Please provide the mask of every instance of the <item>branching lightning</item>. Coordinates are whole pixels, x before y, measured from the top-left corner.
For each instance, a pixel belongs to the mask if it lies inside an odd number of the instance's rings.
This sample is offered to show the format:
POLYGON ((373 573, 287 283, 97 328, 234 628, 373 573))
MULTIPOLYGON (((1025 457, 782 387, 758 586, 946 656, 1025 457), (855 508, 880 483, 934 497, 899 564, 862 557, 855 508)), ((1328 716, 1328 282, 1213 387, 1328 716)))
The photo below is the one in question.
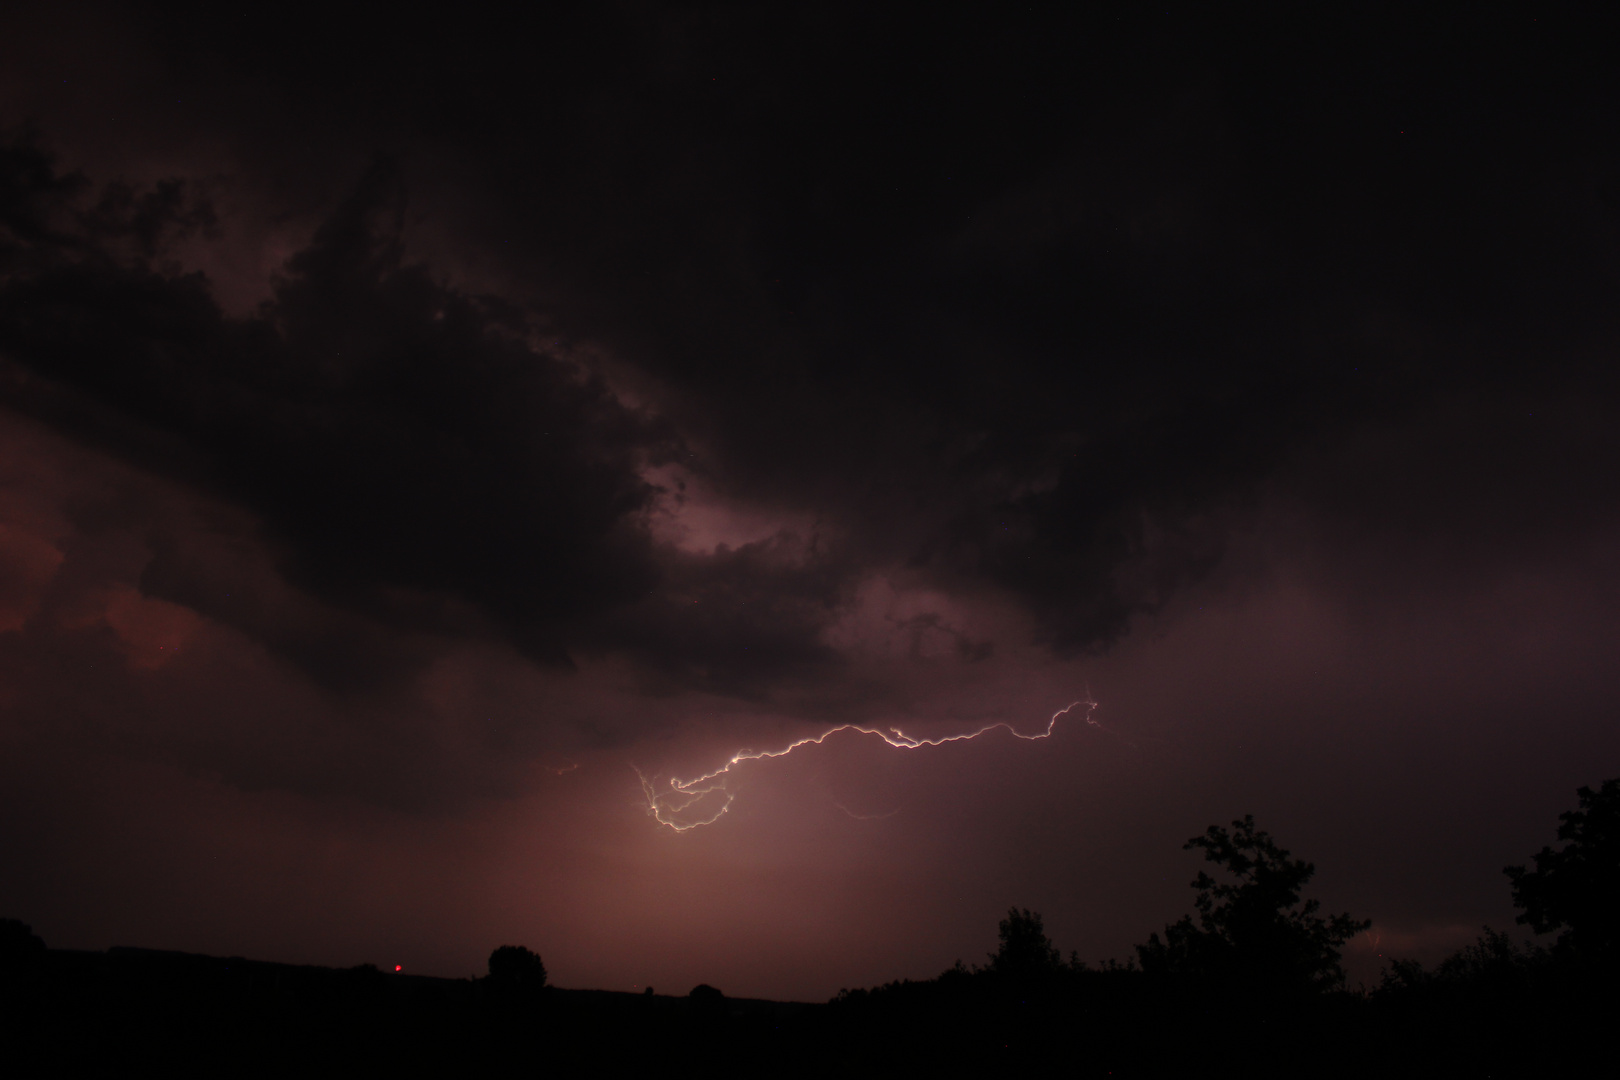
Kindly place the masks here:
POLYGON ((721 768, 688 780, 667 777, 667 787, 660 786, 637 769, 646 802, 647 813, 659 823, 679 834, 717 822, 731 807, 735 794, 727 785, 727 779, 737 767, 749 762, 783 757, 802 747, 821 744, 834 735, 845 732, 876 736, 895 749, 912 750, 971 740, 997 729, 1004 729, 1016 738, 1028 741, 1045 740, 1053 734, 1059 720, 1081 706, 1085 707, 1084 722, 1095 727, 1102 726, 1090 716, 1098 705, 1089 697, 1078 700, 1052 714, 1045 729, 1035 734, 1023 734, 1006 721, 990 723, 970 732, 936 738, 923 738, 906 735, 897 726, 883 729, 854 724, 839 725, 820 734, 798 740, 779 750, 743 750, 736 753, 721 768), (719 806, 705 817, 685 820, 684 813, 709 796, 719 796, 719 806))

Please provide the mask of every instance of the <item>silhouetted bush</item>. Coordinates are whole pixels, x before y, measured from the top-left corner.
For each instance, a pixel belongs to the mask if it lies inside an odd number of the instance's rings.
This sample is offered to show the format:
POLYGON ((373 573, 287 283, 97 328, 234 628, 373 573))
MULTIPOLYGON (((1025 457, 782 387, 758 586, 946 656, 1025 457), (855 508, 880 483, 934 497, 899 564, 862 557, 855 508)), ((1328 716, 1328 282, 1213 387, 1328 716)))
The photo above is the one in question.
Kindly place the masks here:
POLYGON ((535 996, 547 986, 547 972, 540 956, 525 947, 508 945, 496 948, 489 957, 487 982, 491 989, 504 994, 535 996))
POLYGON ((1380 984, 1373 992, 1374 996, 1432 991, 1436 987, 1466 985, 1477 988, 1490 987, 1499 992, 1518 992, 1526 990, 1542 970, 1552 963, 1551 953, 1543 947, 1515 942, 1506 932, 1495 931, 1486 925, 1477 941, 1441 960, 1433 971, 1426 970, 1418 961, 1407 959, 1393 959, 1383 973, 1380 984))
POLYGON ((14 919, 0 919, 0 968, 31 968, 42 960, 47 950, 44 941, 33 932, 31 926, 14 919))
POLYGON ((726 1000, 724 994, 716 988, 707 984, 699 984, 689 992, 688 999, 694 1011, 700 1015, 710 1017, 723 1017, 726 1013, 726 1000))

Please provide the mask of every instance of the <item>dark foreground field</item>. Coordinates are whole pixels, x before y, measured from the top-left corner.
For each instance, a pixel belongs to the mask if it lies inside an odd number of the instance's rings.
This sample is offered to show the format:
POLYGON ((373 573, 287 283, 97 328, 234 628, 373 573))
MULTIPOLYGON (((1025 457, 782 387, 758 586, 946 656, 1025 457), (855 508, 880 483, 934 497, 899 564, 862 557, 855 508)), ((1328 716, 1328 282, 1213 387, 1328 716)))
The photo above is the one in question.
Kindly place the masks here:
POLYGON ((1090 970, 1065 965, 1025 977, 989 970, 948 972, 939 979, 847 993, 827 1005, 724 998, 716 992, 677 997, 554 988, 508 993, 486 979, 453 980, 361 969, 331 969, 135 949, 83 952, 51 950, 6 973, 3 1074, 9 1077, 156 1074, 238 1076, 423 1074, 808 1076, 942 1074, 1123 1076, 1518 1076, 1613 1075, 1613 1033, 1620 1006, 1612 974, 1534 960, 1510 948, 1491 952, 1488 939, 1465 969, 1395 978, 1373 994, 1327 993, 1284 999, 1212 993, 1185 982, 1157 980, 1137 969, 1090 970))
POLYGON ((100 952, 49 950, 7 973, 1 1075, 118 1075, 140 1066, 161 1071, 221 1075, 361 1074, 497 1068, 515 1075, 564 1075, 695 1062, 689 1055, 777 1053, 795 1044, 794 1033, 817 1027, 828 1006, 733 999, 655 996, 549 987, 507 993, 487 979, 450 979, 379 971, 373 967, 336 969, 130 948, 100 952))

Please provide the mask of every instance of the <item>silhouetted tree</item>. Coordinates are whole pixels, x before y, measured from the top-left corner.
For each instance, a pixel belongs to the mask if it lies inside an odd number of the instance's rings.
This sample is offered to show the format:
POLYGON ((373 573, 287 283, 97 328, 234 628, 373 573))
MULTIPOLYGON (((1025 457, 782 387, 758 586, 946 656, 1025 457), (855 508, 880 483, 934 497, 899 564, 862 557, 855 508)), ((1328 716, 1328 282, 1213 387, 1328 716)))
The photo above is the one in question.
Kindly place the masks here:
POLYGON ((491 953, 488 963, 489 972, 488 981, 491 987, 500 993, 523 995, 537 994, 547 986, 547 973, 540 956, 525 947, 519 946, 500 946, 491 953))
POLYGON ((1301 901, 1301 890, 1315 874, 1315 865, 1293 858, 1255 825, 1251 815, 1232 823, 1231 831, 1216 825, 1184 844, 1184 849, 1202 849, 1206 860, 1224 868, 1235 880, 1222 883, 1202 870, 1191 884, 1196 891, 1197 924, 1189 915, 1166 927, 1163 940, 1157 933, 1137 949, 1144 970, 1150 973, 1182 975, 1270 994, 1328 990, 1342 985, 1345 976, 1340 964, 1340 946, 1371 923, 1343 914, 1321 918, 1318 900, 1301 901))
POLYGON ((1527 870, 1525 866, 1509 866, 1504 871, 1510 879, 1514 905, 1523 910, 1516 920, 1542 934, 1561 929, 1558 946, 1577 955, 1591 958, 1614 957, 1620 950, 1620 778, 1605 781, 1597 791, 1585 786, 1578 789, 1579 808, 1561 814, 1557 837, 1565 845, 1557 850, 1547 846, 1534 856, 1535 870, 1527 870))
POLYGON ((1062 968, 1061 955, 1045 934, 1041 913, 1014 907, 1009 910, 1007 918, 1000 921, 998 929, 1000 945, 997 953, 990 955, 990 969, 999 974, 1017 977, 1030 977, 1054 972, 1062 968))

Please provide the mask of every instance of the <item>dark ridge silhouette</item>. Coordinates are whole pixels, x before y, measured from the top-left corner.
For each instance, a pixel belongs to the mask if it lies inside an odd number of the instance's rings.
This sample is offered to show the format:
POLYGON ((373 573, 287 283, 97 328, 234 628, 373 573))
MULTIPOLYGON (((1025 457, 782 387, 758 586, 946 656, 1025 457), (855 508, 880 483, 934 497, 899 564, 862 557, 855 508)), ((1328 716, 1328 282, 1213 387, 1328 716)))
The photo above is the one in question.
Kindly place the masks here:
POLYGON ((770 1076, 1017 1075, 1113 1076, 1394 1077, 1603 1075, 1614 1066, 1611 1030, 1620 1005, 1615 966, 1616 881, 1620 876, 1620 780, 1578 790, 1579 808, 1562 815, 1559 843, 1507 872, 1522 924, 1559 937, 1549 945, 1523 943, 1487 926, 1478 940, 1429 969, 1412 960, 1393 960, 1372 990, 1346 989, 1339 949, 1368 922, 1345 914, 1326 916, 1303 893, 1316 868, 1283 849, 1248 816, 1188 840, 1220 874, 1197 873, 1192 913, 1147 938, 1130 961, 1091 965, 1059 953, 1038 912, 1013 907, 999 925, 999 947, 982 966, 955 965, 935 978, 842 991, 827 1005, 734 999, 703 983, 683 997, 552 988, 540 956, 521 945, 495 948, 483 979, 448 979, 381 971, 373 965, 336 969, 130 948, 93 952, 51 949, 21 921, 0 919, 0 1076, 98 1076, 160 1069, 166 1074, 261 1076, 491 1071, 585 1076, 625 1070, 632 1050, 697 1069, 703 1062, 770 1076))

